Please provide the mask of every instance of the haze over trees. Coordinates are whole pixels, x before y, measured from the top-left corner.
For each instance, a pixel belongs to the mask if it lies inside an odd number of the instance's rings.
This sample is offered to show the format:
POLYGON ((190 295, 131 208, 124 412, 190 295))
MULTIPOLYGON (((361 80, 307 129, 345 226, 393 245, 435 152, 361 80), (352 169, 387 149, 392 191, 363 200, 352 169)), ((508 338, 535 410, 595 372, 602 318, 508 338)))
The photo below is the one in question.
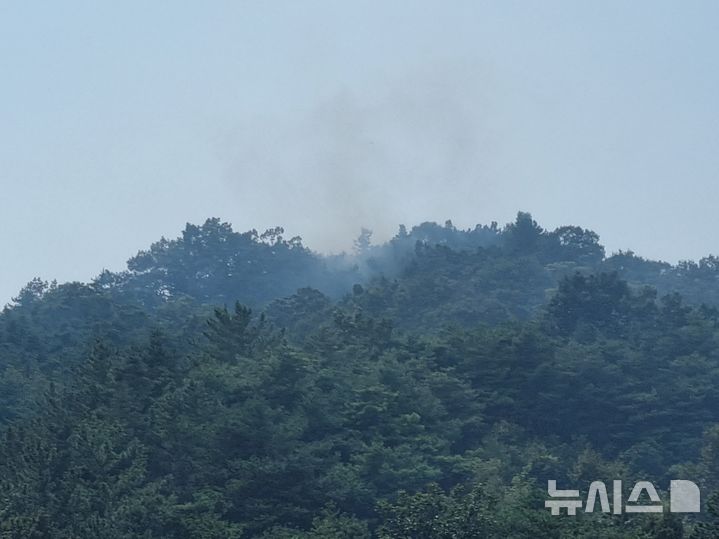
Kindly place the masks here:
POLYGON ((386 244, 372 245, 370 231, 362 230, 353 254, 322 256, 277 228, 239 233, 217 218, 186 228, 176 240, 161 239, 129 260, 126 272, 104 272, 90 283, 53 283, 34 278, 0 314, 0 538, 198 538, 357 539, 532 538, 717 538, 719 490, 719 260, 715 256, 672 265, 624 252, 607 255, 596 233, 574 225, 546 231, 528 213, 519 213, 514 223, 459 230, 451 222, 404 227, 386 244), (700 484, 706 505, 701 516, 581 514, 554 518, 544 507, 547 479, 585 492, 591 480, 650 480, 663 490, 678 476, 700 484))

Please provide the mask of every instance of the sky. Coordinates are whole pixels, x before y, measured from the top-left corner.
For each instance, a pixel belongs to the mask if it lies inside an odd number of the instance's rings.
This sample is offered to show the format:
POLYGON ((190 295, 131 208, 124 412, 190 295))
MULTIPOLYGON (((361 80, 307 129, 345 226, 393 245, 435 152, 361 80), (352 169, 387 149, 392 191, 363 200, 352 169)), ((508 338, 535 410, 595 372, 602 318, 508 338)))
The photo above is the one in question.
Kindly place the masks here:
POLYGON ((128 1, 0 2, 0 305, 32 278, 87 281, 104 269, 122 270, 127 259, 161 237, 178 237, 186 222, 199 223, 215 215, 242 231, 280 225, 319 252, 347 250, 363 226, 372 229, 377 242, 390 238, 399 225, 450 219, 459 227, 513 220, 517 211, 529 211, 545 229, 573 223, 596 231, 609 252, 628 248, 643 256, 675 262, 719 252, 719 54, 719 3, 711 1, 399 1, 128 1))

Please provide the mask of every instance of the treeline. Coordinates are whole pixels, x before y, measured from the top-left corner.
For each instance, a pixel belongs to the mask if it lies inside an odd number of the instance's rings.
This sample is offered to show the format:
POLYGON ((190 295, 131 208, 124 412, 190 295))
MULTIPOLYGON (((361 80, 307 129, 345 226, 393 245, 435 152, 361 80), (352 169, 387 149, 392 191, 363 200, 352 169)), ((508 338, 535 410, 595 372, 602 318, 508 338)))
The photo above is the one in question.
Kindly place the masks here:
POLYGON ((283 240, 281 229, 238 234, 217 219, 185 230, 181 239, 159 242, 130 261, 126 273, 104 273, 89 285, 31 282, 0 316, 0 538, 384 538, 702 538, 719 536, 719 503, 708 503, 702 516, 682 519, 676 514, 552 517, 544 507, 547 479, 583 490, 594 480, 650 480, 665 489, 671 477, 697 481, 706 497, 719 489, 719 316, 710 299, 717 294, 712 258, 671 267, 622 253, 607 258, 595 233, 573 226, 546 232, 526 213, 501 230, 496 224, 467 231, 427 223, 401 233, 385 245, 373 247, 366 232, 353 256, 319 257, 297 239, 283 240), (704 305, 667 290, 706 292, 704 305))

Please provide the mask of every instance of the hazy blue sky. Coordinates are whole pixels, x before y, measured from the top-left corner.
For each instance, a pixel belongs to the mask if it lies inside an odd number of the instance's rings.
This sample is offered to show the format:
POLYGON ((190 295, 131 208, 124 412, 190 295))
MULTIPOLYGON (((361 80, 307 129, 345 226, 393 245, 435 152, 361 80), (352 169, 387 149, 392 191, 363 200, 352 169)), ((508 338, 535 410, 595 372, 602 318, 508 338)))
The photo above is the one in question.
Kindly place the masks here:
POLYGON ((570 223, 594 228, 610 250, 632 248, 642 255, 674 261, 719 252, 719 53, 719 2, 356 1, 169 2, 0 2, 0 305, 32 277, 87 280, 104 268, 122 269, 127 258, 163 235, 174 238, 185 224, 218 215, 241 230, 281 225, 319 251, 346 248, 364 224, 384 240, 398 225, 451 218, 458 226, 510 221, 517 210, 528 210, 547 228, 570 223))

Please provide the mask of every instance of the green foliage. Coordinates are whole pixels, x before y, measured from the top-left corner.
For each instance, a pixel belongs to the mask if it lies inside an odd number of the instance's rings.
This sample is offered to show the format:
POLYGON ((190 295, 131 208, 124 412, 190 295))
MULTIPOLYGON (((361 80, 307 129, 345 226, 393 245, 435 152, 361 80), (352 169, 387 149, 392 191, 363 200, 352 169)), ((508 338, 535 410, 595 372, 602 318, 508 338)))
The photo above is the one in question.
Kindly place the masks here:
POLYGON ((401 491, 395 503, 384 502, 379 505, 383 523, 378 534, 381 539, 469 539, 477 537, 497 536, 499 526, 496 520, 497 502, 486 498, 482 489, 478 487, 464 497, 460 488, 447 495, 436 485, 432 484, 423 492, 412 495, 401 491))
POLYGON ((130 260, 127 273, 103 272, 91 285, 30 282, 0 316, 0 538, 201 538, 393 539, 492 538, 670 538, 717 536, 717 497, 711 498, 706 515, 684 521, 671 514, 632 517, 597 514, 553 518, 544 506, 548 478, 584 489, 592 480, 647 479, 663 484, 675 475, 697 481, 705 494, 719 489, 719 313, 696 300, 718 298, 716 258, 671 266, 620 253, 607 259, 595 233, 571 225, 548 232, 522 212, 513 224, 464 230, 428 223, 401 232, 385 245, 372 245, 365 231, 354 256, 323 257, 306 249, 297 238, 284 240, 282 228, 239 234, 217 219, 186 228, 181 238, 160 241, 130 260))

